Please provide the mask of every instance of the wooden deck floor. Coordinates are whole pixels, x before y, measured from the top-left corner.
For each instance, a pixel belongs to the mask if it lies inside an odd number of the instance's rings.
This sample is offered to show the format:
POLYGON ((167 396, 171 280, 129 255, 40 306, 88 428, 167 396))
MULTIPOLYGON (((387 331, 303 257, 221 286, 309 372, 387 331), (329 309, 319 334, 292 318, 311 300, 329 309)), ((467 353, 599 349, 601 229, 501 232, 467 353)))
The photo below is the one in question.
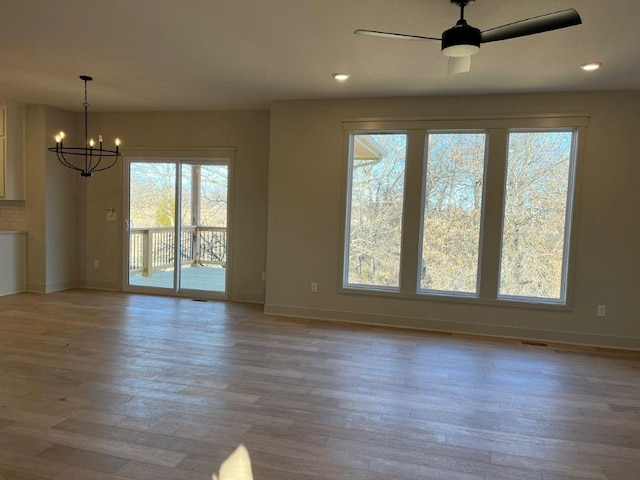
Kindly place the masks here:
POLYGON ((635 353, 529 346, 507 341, 266 317, 259 306, 140 295, 77 290, 47 295, 23 294, 0 298, 0 478, 4 480, 28 479, 85 480, 172 480, 209 479, 220 463, 240 442, 250 450, 255 480, 398 479, 511 480, 631 480, 640 478, 640 355, 635 353))
MULTIPOLYGON (((181 289, 215 292, 225 292, 226 269, 218 267, 198 266, 200 267, 183 267, 181 273, 181 289)), ((173 288, 174 276, 173 270, 155 272, 151 277, 146 277, 141 274, 134 274, 130 276, 129 281, 131 285, 147 287, 173 288)))

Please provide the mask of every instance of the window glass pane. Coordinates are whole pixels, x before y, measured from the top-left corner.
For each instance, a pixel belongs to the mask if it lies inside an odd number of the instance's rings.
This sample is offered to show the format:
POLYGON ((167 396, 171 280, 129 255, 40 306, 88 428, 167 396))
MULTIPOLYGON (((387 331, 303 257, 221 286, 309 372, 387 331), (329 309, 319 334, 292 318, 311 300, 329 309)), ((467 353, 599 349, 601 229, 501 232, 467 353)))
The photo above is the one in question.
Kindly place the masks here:
POLYGON ((216 227, 227 227, 228 197, 228 165, 202 165, 200 173, 201 177, 201 190, 202 202, 201 223, 205 225, 210 225, 216 227))
POLYGON ((567 219, 568 195, 571 180, 573 132, 548 132, 512 132, 509 136, 509 144, 503 225, 499 295, 558 300, 564 300, 566 237, 569 228, 567 219))
POLYGON ((347 241, 345 258, 347 271, 345 277, 347 285, 360 285, 399 288, 404 183, 407 139, 406 134, 360 134, 352 136, 352 143, 350 165, 350 195, 348 209, 347 241))
POLYGON ((130 228, 129 233, 129 285, 147 287, 174 288, 175 246, 175 199, 177 168, 175 163, 161 163, 138 161, 132 161, 130 165, 129 182, 130 186, 129 209, 130 228))
POLYGON ((179 287, 182 289, 224 293, 226 289, 227 255, 227 199, 228 165, 210 164, 196 162, 192 163, 184 161, 182 165, 181 189, 182 199, 182 216, 180 250, 181 270, 179 287))
POLYGON ((430 133, 427 137, 426 168, 424 183, 424 206, 422 232, 422 246, 420 276, 420 289, 425 290, 462 293, 478 293, 478 269, 480 234, 482 211, 486 134, 477 132, 451 132, 447 133, 430 133))

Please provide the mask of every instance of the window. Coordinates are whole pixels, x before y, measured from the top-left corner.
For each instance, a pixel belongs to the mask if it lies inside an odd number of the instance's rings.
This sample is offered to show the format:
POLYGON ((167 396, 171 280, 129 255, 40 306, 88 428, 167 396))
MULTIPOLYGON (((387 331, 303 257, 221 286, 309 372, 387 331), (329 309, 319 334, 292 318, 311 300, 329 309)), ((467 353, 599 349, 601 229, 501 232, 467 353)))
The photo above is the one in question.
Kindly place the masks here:
POLYGON ((345 213, 343 287, 346 292, 361 291, 382 292, 407 298, 449 297, 472 302, 566 305, 569 279, 570 237, 577 163, 578 135, 587 124, 587 117, 566 115, 535 118, 452 120, 344 122, 350 145, 345 213))
POLYGON ((477 294, 481 215, 482 211, 486 133, 447 132, 443 133, 428 133, 426 145, 426 166, 423 181, 423 206, 420 283, 420 290, 477 294))
POLYGON ((500 278, 499 294, 506 297, 511 296, 564 301, 566 277, 566 261, 571 191, 573 172, 574 133, 570 131, 551 132, 513 132, 509 133, 504 213, 503 218, 500 278))
POLYGON ((348 229, 346 243, 346 267, 345 284, 353 286, 366 286, 397 289, 399 285, 405 167, 407 138, 406 134, 380 133, 378 134, 357 134, 352 136, 349 169, 348 229))

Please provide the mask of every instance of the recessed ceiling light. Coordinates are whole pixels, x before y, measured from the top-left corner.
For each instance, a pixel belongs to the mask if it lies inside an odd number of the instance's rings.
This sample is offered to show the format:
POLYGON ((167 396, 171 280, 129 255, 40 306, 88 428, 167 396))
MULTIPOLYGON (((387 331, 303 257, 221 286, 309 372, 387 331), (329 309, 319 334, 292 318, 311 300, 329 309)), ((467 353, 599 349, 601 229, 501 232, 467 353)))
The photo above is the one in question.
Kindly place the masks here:
POLYGON ((580 68, 586 71, 593 71, 598 69, 602 66, 602 62, 590 62, 584 64, 580 66, 580 68))
POLYGON ((335 73, 331 76, 336 80, 342 82, 343 82, 349 79, 350 77, 350 75, 346 73, 335 73))

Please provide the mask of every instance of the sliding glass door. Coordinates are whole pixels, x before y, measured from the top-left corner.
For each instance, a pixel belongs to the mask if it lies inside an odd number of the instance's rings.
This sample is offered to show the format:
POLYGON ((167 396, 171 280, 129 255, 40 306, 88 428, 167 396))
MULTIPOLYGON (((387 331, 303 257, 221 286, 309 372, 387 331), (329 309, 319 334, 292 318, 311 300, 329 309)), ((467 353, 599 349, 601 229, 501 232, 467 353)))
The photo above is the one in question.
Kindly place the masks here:
POLYGON ((210 165, 198 163, 183 163, 181 179, 181 230, 180 253, 181 257, 179 281, 180 289, 226 292, 228 191, 228 165, 210 165))
POLYGON ((227 291, 229 193, 229 162, 225 160, 158 160, 139 158, 127 160, 127 204, 128 217, 126 224, 127 290, 157 293, 224 297, 227 291))

